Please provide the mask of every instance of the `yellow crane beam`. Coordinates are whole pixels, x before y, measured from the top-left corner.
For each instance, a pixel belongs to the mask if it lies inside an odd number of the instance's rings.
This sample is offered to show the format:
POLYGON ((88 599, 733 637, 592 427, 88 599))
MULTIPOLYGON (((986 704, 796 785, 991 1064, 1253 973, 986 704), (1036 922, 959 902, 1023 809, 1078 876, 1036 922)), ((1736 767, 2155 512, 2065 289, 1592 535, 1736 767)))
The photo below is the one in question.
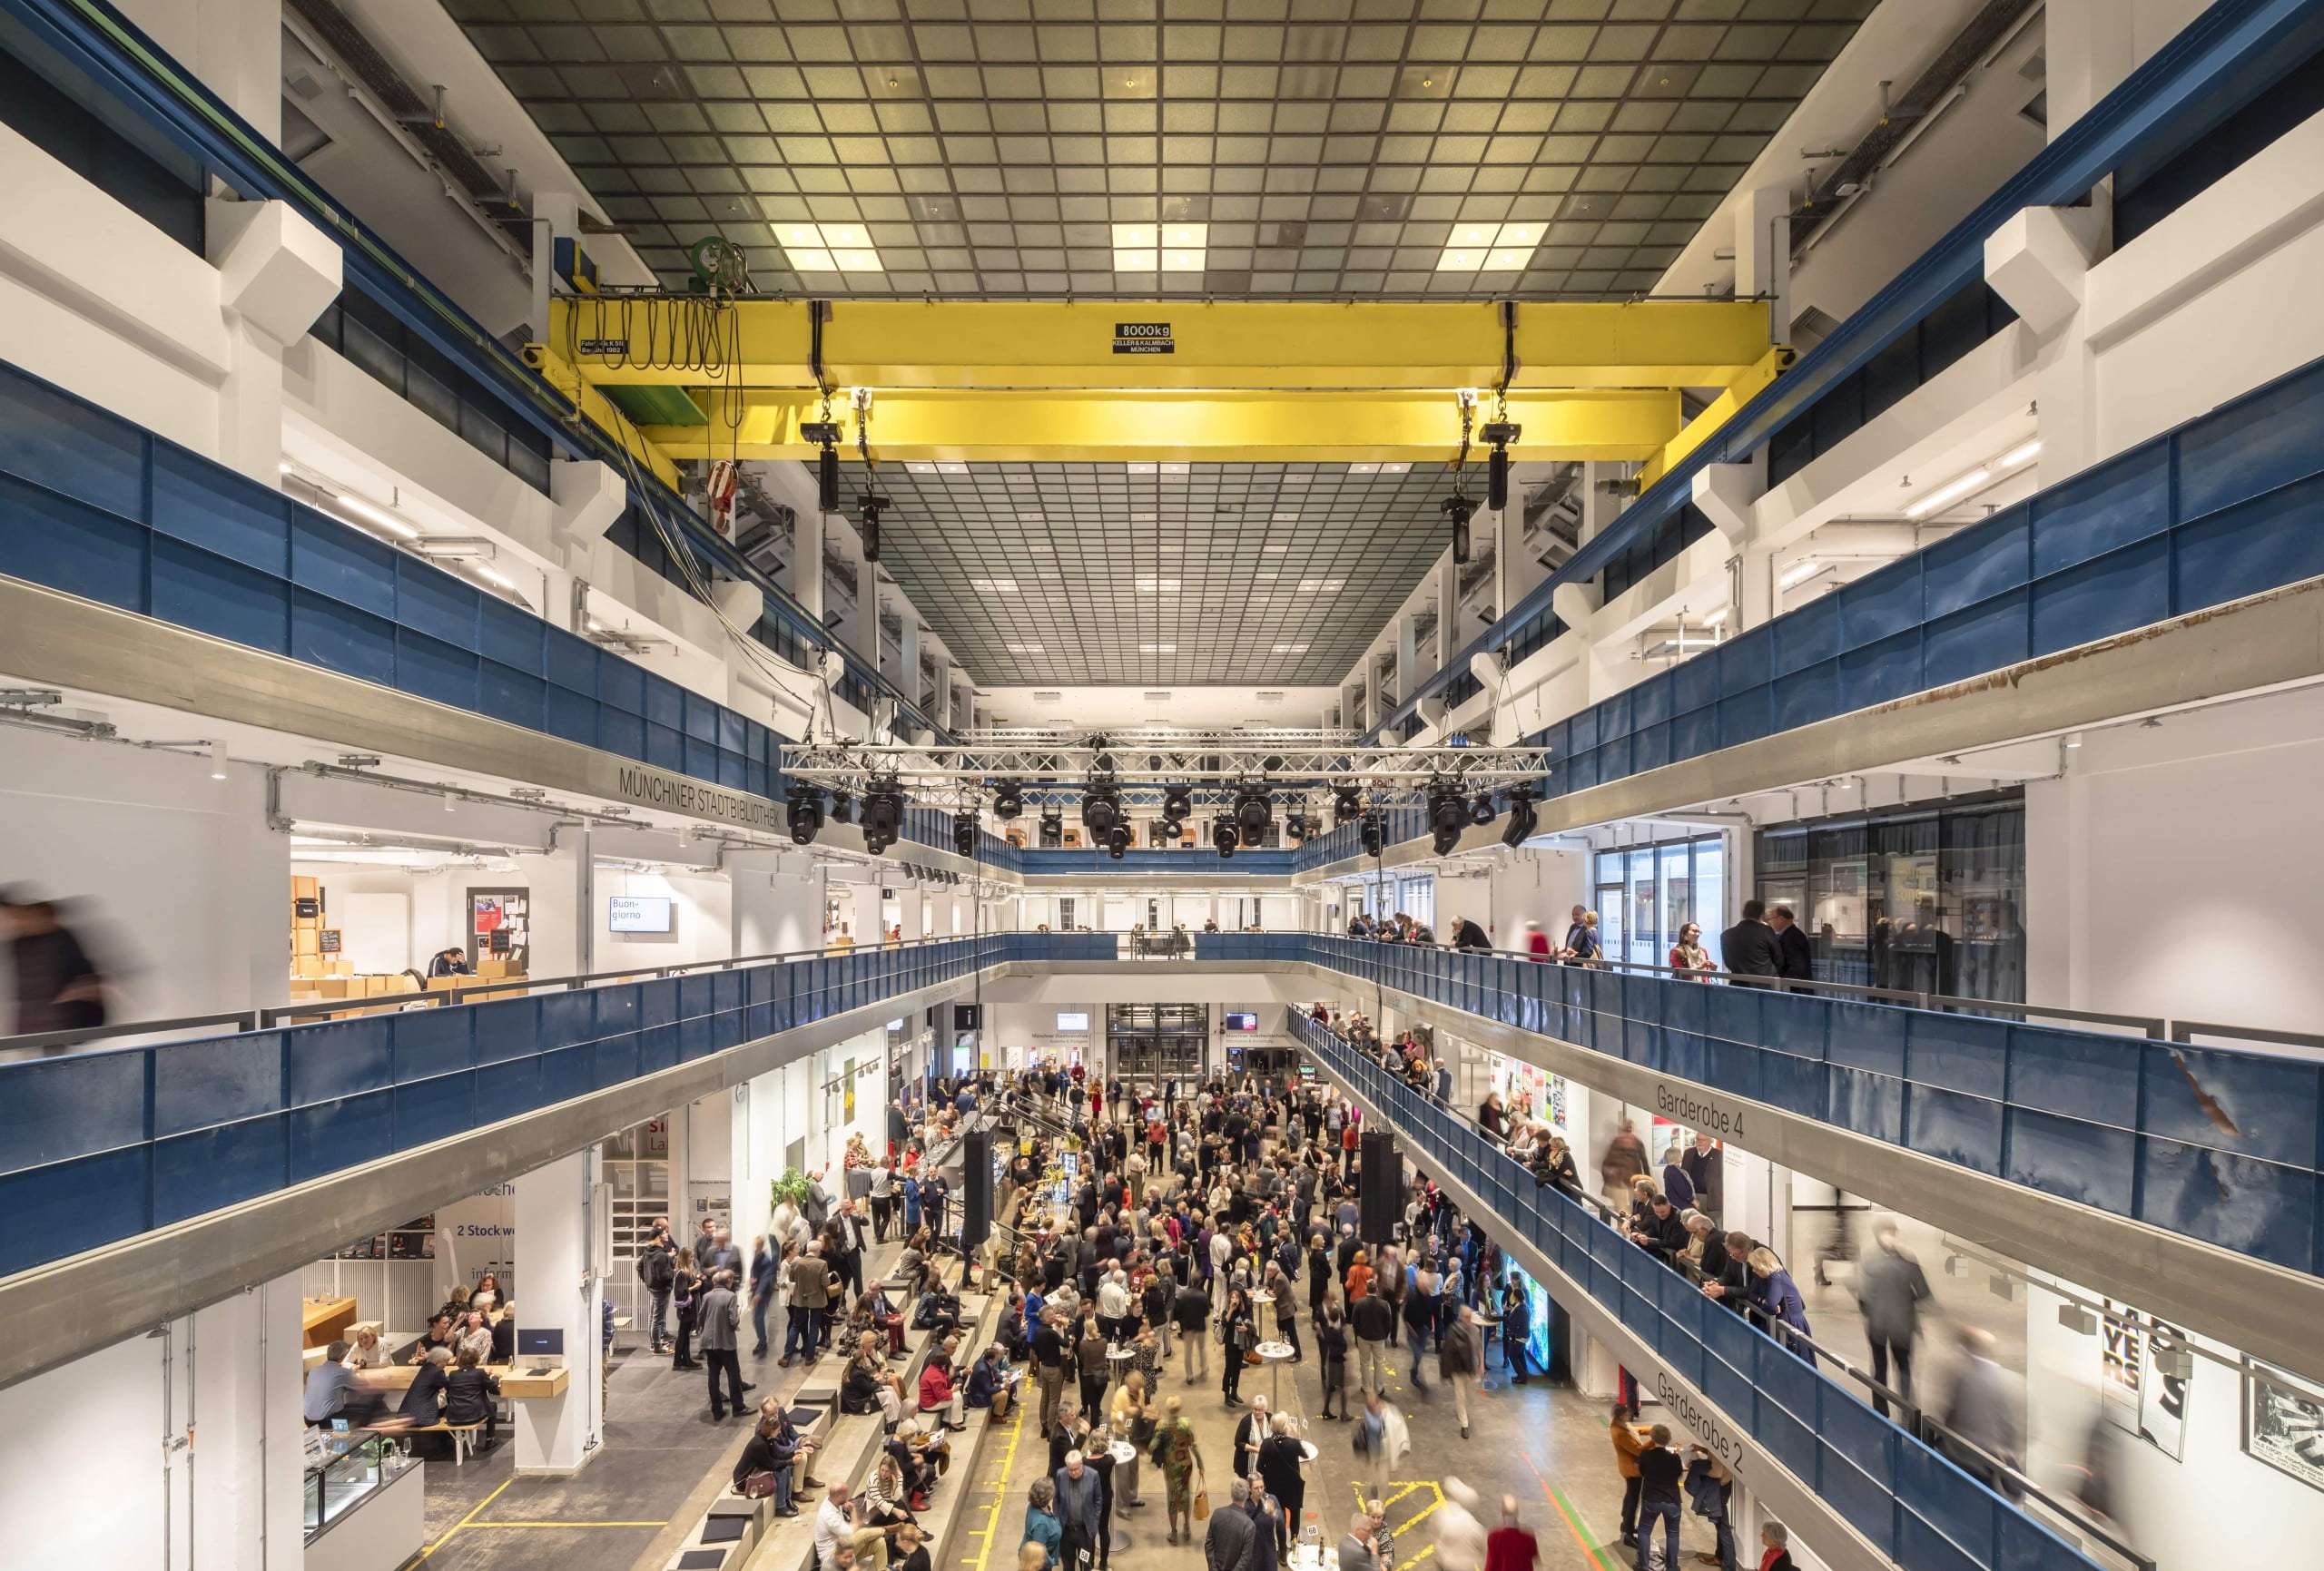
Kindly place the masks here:
MULTIPOLYGON (((871 450, 881 461, 1008 461, 1397 462, 1449 460, 1459 447, 1459 406, 1447 392, 1359 391, 881 391, 872 396, 869 428, 871 450)), ((1508 418, 1523 428, 1511 456, 1517 460, 1644 460, 1678 436, 1683 424, 1679 393, 1670 389, 1520 390, 1508 399, 1508 418)), ((822 399, 810 391, 694 389, 692 396, 709 412, 710 425, 643 427, 643 437, 672 458, 812 459, 818 449, 799 437, 800 425, 819 418, 822 399)), ((859 450, 852 402, 834 398, 832 408, 849 457, 859 450)), ((1472 446, 1471 461, 1482 465, 1486 448, 1472 446)))
POLYGON ((579 414, 619 442, 644 466, 674 489, 681 485, 678 471, 658 445, 652 442, 563 358, 539 344, 527 344, 522 351, 526 362, 559 395, 573 401, 579 414))
MULTIPOLYGON (((1764 303, 1703 300, 1520 303, 1507 338, 1498 302, 1043 302, 840 299, 830 303, 821 346, 825 385, 893 389, 1167 389, 1235 390, 1490 388, 1502 382, 1504 349, 1515 353, 1513 388, 1726 388, 1769 350, 1768 315, 1764 303)), ((745 299, 721 308, 691 299, 596 296, 555 300, 547 347, 596 386, 723 385, 748 388, 814 388, 811 301, 745 299)))

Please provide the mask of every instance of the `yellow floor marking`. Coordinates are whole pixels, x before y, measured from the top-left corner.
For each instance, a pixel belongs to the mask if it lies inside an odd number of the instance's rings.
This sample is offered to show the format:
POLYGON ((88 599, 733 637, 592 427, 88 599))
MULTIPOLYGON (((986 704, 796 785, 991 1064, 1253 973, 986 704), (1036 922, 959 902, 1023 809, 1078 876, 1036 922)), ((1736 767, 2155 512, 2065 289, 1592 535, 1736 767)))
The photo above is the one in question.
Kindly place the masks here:
POLYGON ((473 1523, 477 1516, 510 1487, 514 1480, 514 1474, 473 1507, 468 1514, 437 1540, 422 1550, 420 1557, 424 1559, 431 1556, 458 1531, 473 1523))
POLYGON ((986 1571, 993 1542, 997 1538, 1000 1517, 1004 1507, 1020 1442, 1025 1408, 1020 1402, 1012 1409, 1009 1445, 1000 1462, 999 1477, 992 1483, 993 1499, 986 1508, 985 1527, 967 1536, 984 1539, 983 1546, 973 1558, 963 1556, 959 1564, 974 1567, 976 1571, 986 1571))

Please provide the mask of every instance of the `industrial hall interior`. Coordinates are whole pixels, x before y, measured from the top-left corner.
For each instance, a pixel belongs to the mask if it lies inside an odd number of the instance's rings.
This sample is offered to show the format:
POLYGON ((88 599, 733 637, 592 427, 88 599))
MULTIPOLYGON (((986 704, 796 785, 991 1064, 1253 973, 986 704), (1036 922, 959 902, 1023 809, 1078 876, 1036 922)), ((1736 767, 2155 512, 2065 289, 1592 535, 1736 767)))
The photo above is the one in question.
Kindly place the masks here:
POLYGON ((2324 1535, 2324 0, 0 0, 0 1562, 11 1571, 2194 1571, 2316 1566, 2324 1535))

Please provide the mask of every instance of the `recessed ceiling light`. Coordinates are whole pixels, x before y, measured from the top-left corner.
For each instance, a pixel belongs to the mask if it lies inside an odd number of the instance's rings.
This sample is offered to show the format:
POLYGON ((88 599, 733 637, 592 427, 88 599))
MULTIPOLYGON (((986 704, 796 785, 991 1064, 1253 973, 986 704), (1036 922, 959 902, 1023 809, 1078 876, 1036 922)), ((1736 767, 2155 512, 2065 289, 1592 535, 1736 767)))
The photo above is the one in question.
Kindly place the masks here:
POLYGON ((1161 463, 1159 466, 1159 473, 1165 476, 1185 476, 1190 473, 1190 466, 1186 463, 1161 463))
POLYGON ((950 475, 965 475, 969 473, 969 466, 964 462, 941 462, 935 466, 940 474, 950 475))
POLYGON ((1180 589, 1180 580, 1175 577, 1137 578, 1134 585, 1138 592, 1147 593, 1177 594, 1180 589))
POLYGON ((1151 272, 1158 270, 1158 252, 1149 249, 1118 249, 1114 252, 1114 270, 1118 272, 1151 272))
POLYGON ((1298 590, 1303 593, 1335 593, 1344 588, 1344 580, 1340 578, 1304 578, 1298 581, 1298 590))
POLYGON ((835 251, 844 249, 860 250, 869 249, 872 243, 866 231, 859 224, 818 224, 822 245, 835 251))
POLYGON ((1141 643, 1138 647, 1141 653, 1176 653, 1178 646, 1174 643, 1141 643))
POLYGON ((1493 243, 1499 226, 1493 223, 1469 223, 1456 226, 1450 244, 1462 248, 1490 248, 1493 243))
MULTIPOLYGON (((1276 511, 1272 514, 1272 522, 1297 522, 1301 516, 1300 513, 1294 511, 1276 511)), ((1282 549, 1285 547, 1270 545, 1266 549, 1282 549)))
POLYGON ((1384 475, 1401 475, 1408 473, 1413 466, 1408 460, 1396 462, 1384 462, 1379 466, 1379 472, 1384 475))
POLYGON ((1349 465, 1349 473, 1357 475, 1374 474, 1380 472, 1381 466, 1375 462, 1358 462, 1349 465))
POLYGON ((1435 270, 1475 271, 1482 266, 1484 253, 1482 250, 1472 248, 1448 248, 1441 253, 1435 270))
POLYGON ((1261 549, 1263 553, 1273 554, 1281 554, 1287 553, 1290 548, 1287 544, 1278 543, 1266 543, 1262 545, 1261 549))
POLYGON ((788 250, 825 249, 825 244, 816 226, 811 223, 786 223, 774 226, 777 240, 788 250))
POLYGON ((832 254, 825 250, 785 248, 787 257, 794 269, 803 272, 827 272, 838 270, 832 254))
POLYGON ((876 251, 867 250, 835 250, 832 254, 838 270, 844 272, 877 272, 884 270, 876 251))
POLYGON ((1492 243, 1497 248, 1531 248, 1539 245, 1543 232, 1543 225, 1534 222, 1513 222, 1502 224, 1492 243))
POLYGON ((986 593, 1013 594, 1018 591, 1018 581, 1012 577, 971 577, 969 581, 972 589, 986 593))
POLYGON ((1159 245, 1159 229, 1156 224, 1117 223, 1111 226, 1112 244, 1116 250, 1131 249, 1153 250, 1159 245))
POLYGON ((1037 643, 1009 643, 1007 647, 1011 653, 1041 653, 1046 652, 1043 645, 1037 643))
POLYGON ((1161 255, 1161 270, 1165 272, 1198 272, 1204 270, 1206 250, 1200 249, 1165 249, 1161 255))
POLYGON ((1199 249, 1206 247, 1207 223, 1181 223, 1164 226, 1162 243, 1165 247, 1181 249, 1199 249))
POLYGON ((1522 248, 1497 248, 1487 253, 1482 270, 1495 271, 1521 271, 1529 263, 1531 251, 1522 248))
POLYGON ((1126 472, 1131 475, 1152 475, 1157 472, 1157 465, 1154 463, 1131 462, 1126 465, 1126 472))
POLYGON ((1279 643, 1273 645, 1273 652, 1278 653, 1298 653, 1306 652, 1310 646, 1307 643, 1279 643))

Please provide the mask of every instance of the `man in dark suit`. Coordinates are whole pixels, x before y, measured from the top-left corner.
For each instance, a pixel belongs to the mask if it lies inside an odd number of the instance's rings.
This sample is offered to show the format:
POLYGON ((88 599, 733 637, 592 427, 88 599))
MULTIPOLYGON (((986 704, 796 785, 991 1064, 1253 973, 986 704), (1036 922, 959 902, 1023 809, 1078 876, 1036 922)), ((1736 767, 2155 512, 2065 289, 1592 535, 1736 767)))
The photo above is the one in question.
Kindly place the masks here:
POLYGON ((1770 915, 1779 950, 1779 975, 1788 979, 1808 980, 1813 978, 1813 949, 1807 934, 1797 927, 1792 910, 1787 906, 1777 906, 1770 915))
POLYGON ((1782 951, 1775 930, 1764 920, 1765 906, 1756 898, 1744 903, 1741 920, 1722 934, 1722 953, 1728 971, 1740 977, 1775 977, 1782 975, 1782 951))

